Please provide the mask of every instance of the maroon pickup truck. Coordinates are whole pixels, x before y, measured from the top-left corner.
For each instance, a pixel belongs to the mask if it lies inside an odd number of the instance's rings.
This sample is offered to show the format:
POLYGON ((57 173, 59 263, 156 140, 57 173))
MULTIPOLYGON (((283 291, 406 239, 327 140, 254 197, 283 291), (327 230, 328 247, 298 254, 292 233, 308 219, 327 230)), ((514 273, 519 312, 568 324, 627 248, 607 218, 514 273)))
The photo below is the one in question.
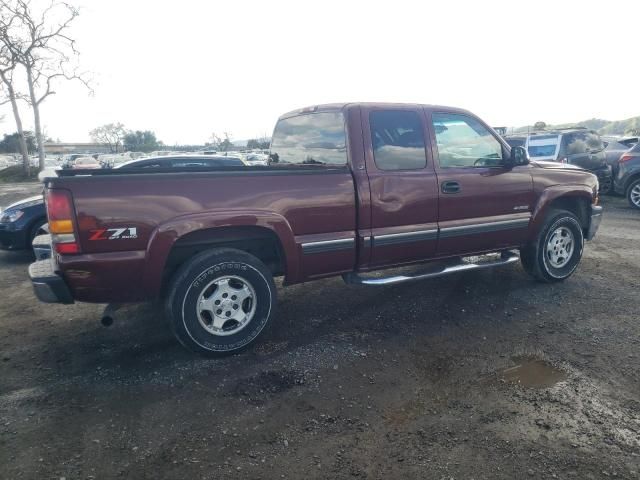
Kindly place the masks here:
POLYGON ((598 181, 593 174, 567 165, 530 161, 523 147, 511 147, 484 122, 468 111, 446 107, 406 104, 352 103, 321 105, 290 112, 280 117, 273 133, 269 166, 216 168, 145 169, 63 172, 59 178, 47 179, 45 192, 53 256, 30 266, 29 273, 37 297, 44 302, 131 302, 163 299, 175 335, 187 348, 204 353, 224 353, 238 350, 255 340, 272 318, 276 303, 275 276, 283 276, 284 286, 340 274, 349 284, 382 285, 444 275, 454 272, 510 264, 520 259, 525 270, 538 280, 548 282, 562 281, 573 273, 581 258, 584 242, 594 236, 603 213, 598 203, 598 181), (408 274, 369 272, 428 261, 426 270, 408 274))

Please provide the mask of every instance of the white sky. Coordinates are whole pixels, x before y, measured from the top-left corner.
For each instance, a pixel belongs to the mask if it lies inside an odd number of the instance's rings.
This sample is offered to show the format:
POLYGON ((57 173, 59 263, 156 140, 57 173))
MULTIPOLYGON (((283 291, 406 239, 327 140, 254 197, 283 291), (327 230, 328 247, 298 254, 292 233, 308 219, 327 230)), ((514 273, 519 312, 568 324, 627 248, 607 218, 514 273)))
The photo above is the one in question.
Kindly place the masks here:
MULTIPOLYGON (((540 120, 553 123, 577 121, 594 117, 615 120, 640 115, 637 84, 640 52, 636 21, 640 16, 639 1, 495 1, 489 0, 379 1, 179 0, 80 0, 82 9, 73 31, 81 53, 82 66, 94 73, 95 97, 90 97, 76 84, 63 85, 43 106, 43 120, 48 136, 66 141, 89 141, 88 131, 99 124, 120 121, 129 129, 151 129, 166 143, 204 143, 213 132, 229 131, 238 140, 271 133, 277 116, 289 110, 318 103, 349 101, 401 101, 452 105, 470 109, 493 125, 521 126, 540 120)), ((6 116, 0 130, 6 133, 15 131, 12 114, 3 106, 6 116)), ((33 126, 29 110, 22 108, 26 127, 33 126)))

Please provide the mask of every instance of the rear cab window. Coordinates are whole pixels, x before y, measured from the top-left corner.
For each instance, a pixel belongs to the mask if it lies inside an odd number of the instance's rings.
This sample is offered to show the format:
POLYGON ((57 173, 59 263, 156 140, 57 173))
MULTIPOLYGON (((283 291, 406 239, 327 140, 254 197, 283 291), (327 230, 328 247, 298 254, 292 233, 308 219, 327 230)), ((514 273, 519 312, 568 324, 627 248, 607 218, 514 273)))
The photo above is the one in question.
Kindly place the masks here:
POLYGON ((347 162, 345 122, 342 112, 319 112, 315 113, 307 113, 285 118, 279 120, 273 133, 270 151, 270 166, 308 165, 327 166, 345 166, 347 162))

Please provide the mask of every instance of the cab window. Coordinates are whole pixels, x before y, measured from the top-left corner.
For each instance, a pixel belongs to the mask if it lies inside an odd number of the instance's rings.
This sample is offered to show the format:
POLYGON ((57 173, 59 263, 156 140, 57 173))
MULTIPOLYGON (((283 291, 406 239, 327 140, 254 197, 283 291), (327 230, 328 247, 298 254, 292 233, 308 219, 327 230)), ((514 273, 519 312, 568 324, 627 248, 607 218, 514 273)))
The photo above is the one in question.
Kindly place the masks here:
POLYGON ((503 164, 502 149, 502 144, 494 137, 490 131, 474 118, 463 114, 443 113, 433 113, 432 119, 437 145, 439 164, 441 168, 498 166, 503 164))

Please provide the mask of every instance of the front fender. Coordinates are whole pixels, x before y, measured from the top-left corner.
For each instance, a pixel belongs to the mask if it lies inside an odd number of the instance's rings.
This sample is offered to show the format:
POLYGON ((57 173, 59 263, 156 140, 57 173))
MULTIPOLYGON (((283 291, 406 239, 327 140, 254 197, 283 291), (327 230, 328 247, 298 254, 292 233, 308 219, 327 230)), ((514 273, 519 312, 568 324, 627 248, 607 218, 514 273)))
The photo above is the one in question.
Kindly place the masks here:
POLYGON ((586 201, 587 205, 591 205, 593 192, 589 186, 580 184, 567 184, 563 185, 556 185, 545 188, 540 195, 533 211, 531 220, 529 226, 529 240, 534 239, 544 224, 545 218, 547 213, 554 202, 560 199, 564 199, 586 201))
POLYGON ((171 250, 177 240, 187 234, 201 230, 222 227, 238 227, 249 226, 266 228, 274 232, 281 244, 284 256, 286 278, 296 278, 299 270, 299 260, 293 232, 286 218, 273 212, 256 210, 250 211, 245 210, 236 212, 224 211, 211 211, 177 217, 161 224, 153 231, 147 246, 145 268, 143 276, 144 287, 149 296, 154 298, 159 296, 163 278, 163 273, 171 250))

